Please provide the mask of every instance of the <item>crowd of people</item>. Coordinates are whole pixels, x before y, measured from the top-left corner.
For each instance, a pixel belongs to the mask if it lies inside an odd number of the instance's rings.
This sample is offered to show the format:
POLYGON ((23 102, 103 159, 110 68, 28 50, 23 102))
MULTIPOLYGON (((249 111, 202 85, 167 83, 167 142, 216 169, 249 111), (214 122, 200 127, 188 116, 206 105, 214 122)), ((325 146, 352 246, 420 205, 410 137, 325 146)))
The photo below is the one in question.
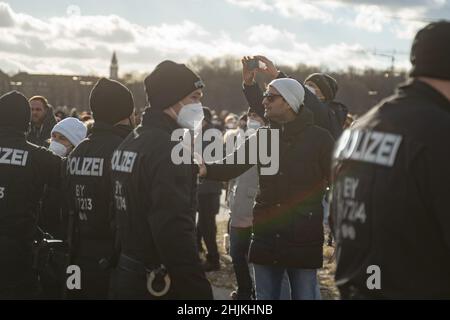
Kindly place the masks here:
POLYGON ((240 115, 212 110, 201 104, 205 82, 186 65, 167 60, 160 63, 144 80, 148 105, 141 117, 137 115, 132 93, 118 81, 102 78, 93 86, 89 101, 90 110, 80 114, 55 111, 44 96, 27 97, 15 90, 0 96, 0 299, 213 299, 213 291, 205 273, 221 269, 215 214, 219 212, 222 190, 226 188, 226 203, 229 209, 230 252, 237 283, 231 298, 236 300, 321 299, 318 271, 323 265, 324 224, 330 224, 336 248, 336 283, 343 299, 450 298, 450 218, 446 202, 448 190, 450 151, 446 140, 450 135, 450 21, 430 23, 417 33, 411 51, 412 70, 408 81, 392 95, 355 121, 345 105, 337 101, 338 82, 327 73, 313 73, 303 80, 290 78, 265 56, 242 57, 243 93, 248 103, 248 110, 240 115), (225 148, 222 161, 207 161, 191 151, 187 156, 194 161, 176 163, 172 155, 180 144, 183 152, 200 140, 200 154, 218 141, 211 139, 211 129, 223 133, 219 142, 225 148), (273 153, 277 152, 277 172, 267 173, 267 161, 254 146, 265 145, 273 153), (255 81, 258 73, 267 75, 271 81, 263 88, 255 81), (173 140, 173 131, 185 128, 186 137, 173 140))

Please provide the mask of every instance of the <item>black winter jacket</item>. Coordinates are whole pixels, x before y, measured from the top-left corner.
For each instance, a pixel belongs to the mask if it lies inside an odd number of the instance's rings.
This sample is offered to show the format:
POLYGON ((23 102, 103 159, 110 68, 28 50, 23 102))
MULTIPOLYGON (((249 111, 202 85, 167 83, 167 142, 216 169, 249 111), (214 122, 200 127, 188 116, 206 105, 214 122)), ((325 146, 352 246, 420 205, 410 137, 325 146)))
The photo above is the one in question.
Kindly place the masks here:
POLYGON ((343 104, 339 102, 333 101, 323 102, 328 107, 331 126, 331 132, 330 132, 335 139, 336 140, 339 138, 343 131, 343 129, 346 119, 348 112, 348 108, 343 104))
MULTIPOLYGON (((258 167, 260 191, 256 198, 256 202, 253 212, 254 218, 253 229, 254 233, 249 253, 250 261, 258 264, 297 268, 320 268, 322 264, 323 226, 322 227, 323 211, 321 201, 328 181, 331 157, 334 141, 330 134, 325 130, 314 125, 312 113, 304 107, 294 121, 281 126, 279 140, 273 140, 279 147, 279 169, 276 175, 263 175, 261 169, 265 167, 258 158, 258 167)), ((226 164, 207 164, 207 178, 225 181, 240 175, 254 165, 250 163, 245 165, 226 164)), ((269 128, 261 128, 252 136, 233 154, 227 157, 237 157, 240 148, 244 148, 248 160, 250 140, 255 139, 261 144, 263 131, 269 128)), ((276 146, 269 142, 269 149, 274 151, 276 146)))
POLYGON ((0 290, 21 280, 27 273, 31 272, 32 262, 32 246, 33 238, 36 232, 36 224, 40 200, 43 195, 44 185, 58 187, 60 182, 61 158, 46 149, 27 142, 24 133, 16 131, 12 128, 0 127, 0 134, 0 290))
POLYGON ((107 298, 109 279, 109 273, 101 268, 99 262, 103 259, 107 259, 112 266, 114 265, 115 233, 116 227, 114 218, 111 177, 111 160, 113 152, 123 140, 132 131, 131 127, 122 125, 114 126, 96 121, 90 135, 77 146, 69 155, 66 164, 66 193, 69 205, 69 211, 73 214, 74 222, 72 229, 71 252, 73 256, 73 263, 79 265, 84 271, 85 283, 82 278, 82 292, 79 292, 81 298, 107 298))
POLYGON ((450 298, 450 211, 449 207, 450 155, 450 101, 424 82, 415 80, 400 87, 395 95, 382 102, 357 121, 353 128, 344 132, 334 153, 334 169, 333 198, 331 211, 335 227, 337 246, 337 260, 336 283, 341 288, 352 286, 367 296, 398 299, 437 298, 450 298), (367 290, 367 280, 374 272, 371 266, 379 267, 380 289, 367 290))
POLYGON ((118 220, 122 254, 143 263, 147 268, 152 269, 162 264, 167 268, 171 279, 171 287, 166 298, 175 299, 212 299, 211 287, 201 267, 196 241, 195 220, 196 202, 197 166, 192 164, 174 164, 171 157, 172 150, 179 142, 170 140, 173 130, 180 129, 177 123, 165 113, 152 111, 149 107, 144 114, 142 124, 128 136, 115 152, 112 161, 112 177, 115 188, 114 195, 118 220))
POLYGON ((113 206, 111 178, 111 160, 113 152, 132 130, 129 126, 112 126, 97 121, 92 129, 92 133, 73 150, 68 157, 66 167, 67 198, 69 199, 69 209, 75 213, 77 248, 75 255, 96 255, 98 259, 110 257, 113 246, 113 233, 115 229, 113 211, 113 206))

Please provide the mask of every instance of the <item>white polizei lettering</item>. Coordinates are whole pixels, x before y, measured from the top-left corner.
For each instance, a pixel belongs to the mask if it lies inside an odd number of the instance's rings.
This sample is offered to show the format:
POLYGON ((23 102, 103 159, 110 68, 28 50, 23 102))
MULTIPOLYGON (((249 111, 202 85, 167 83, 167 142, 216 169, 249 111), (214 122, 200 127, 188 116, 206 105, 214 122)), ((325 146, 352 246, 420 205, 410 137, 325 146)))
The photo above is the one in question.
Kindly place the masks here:
POLYGON ((92 171, 95 172, 96 176, 102 176, 103 167, 103 163, 104 159, 100 158, 94 158, 92 166, 92 171))
POLYGON ((25 166, 26 164, 28 153, 28 151, 24 151, 23 156, 22 163, 21 161, 21 166, 25 166))
POLYGON ((390 153, 392 148, 392 144, 389 144, 389 135, 386 134, 383 139, 378 149, 378 150, 375 162, 380 163, 387 164, 388 162, 390 157, 390 153))
POLYGON ((79 167, 80 159, 78 158, 74 158, 72 170, 71 174, 76 175, 81 175, 81 170, 80 172, 79 167))
POLYGON ((127 157, 128 159, 129 153, 128 151, 124 151, 121 157, 119 166, 120 170, 120 171, 127 172, 125 164, 127 157))
POLYGON ((371 131, 349 130, 351 131, 345 131, 345 137, 341 138, 335 151, 334 158, 340 160, 349 159, 377 164, 387 166, 393 166, 399 148, 402 140, 401 136, 396 134, 371 131))
POLYGON ((67 168, 70 175, 87 176, 102 176, 103 170, 103 166, 104 158, 94 158, 88 157, 82 158, 74 157, 71 158, 67 168))
POLYGON ((336 159, 342 159, 343 157, 342 155, 343 151, 346 147, 349 142, 351 135, 351 131, 350 129, 346 129, 341 135, 341 136, 336 144, 336 147, 334 151, 333 157, 336 159))
POLYGON ((20 150, 21 149, 4 148, 0 148, 0 164, 5 164, 19 166, 25 166, 27 161, 28 151, 20 150))
POLYGON ((356 148, 358 143, 360 139, 360 133, 359 131, 356 131, 352 132, 351 136, 347 145, 343 152, 344 153, 344 157, 347 158, 351 157, 356 148))
POLYGON ((125 169, 126 171, 131 172, 131 168, 134 161, 135 155, 137 154, 129 152, 125 162, 125 169))
POLYGON ((367 149, 368 143, 370 140, 370 134, 366 133, 365 135, 364 132, 361 132, 361 135, 364 136, 364 139, 361 138, 362 142, 356 149, 351 156, 357 159, 360 159, 367 149))
POLYGON ((12 154, 11 160, 11 164, 21 166, 23 154, 23 151, 21 150, 17 150, 15 148, 12 154))
POLYGON ((88 173, 89 172, 92 176, 98 176, 98 171, 99 171, 95 164, 98 162, 98 158, 91 158, 89 169, 88 173))
POLYGON ((381 154, 385 153, 385 161, 386 165, 391 166, 394 164, 396 155, 401 142, 401 137, 397 135, 391 134, 386 134, 385 138, 383 141, 382 147, 380 147, 379 154, 381 154))
POLYGON ((382 140, 384 135, 382 133, 376 132, 372 132, 371 135, 371 142, 368 147, 364 154, 361 155, 362 160, 364 160, 368 162, 371 162, 376 163, 377 154, 375 153, 375 149, 379 146, 382 140))
POLYGON ((120 155, 120 151, 115 151, 113 154, 113 156, 111 162, 111 166, 112 170, 115 170, 117 167, 117 162, 119 161, 117 161, 120 155))
POLYGON ((79 158, 75 158, 76 161, 74 163, 73 174, 77 175, 81 175, 81 170, 80 172, 78 168, 79 168, 80 159, 79 158))
POLYGON ((73 170, 73 168, 74 158, 72 158, 67 162, 67 166, 66 168, 67 174, 72 174, 73 170))
POLYGON ((83 158, 81 173, 81 175, 85 175, 83 176, 89 175, 90 167, 92 163, 92 158, 83 158))
POLYGON ((126 162, 129 156, 129 152, 128 151, 124 151, 126 152, 123 152, 120 162, 120 166, 119 166, 121 171, 126 172, 128 171, 125 165, 126 162))
POLYGON ((8 159, 10 155, 11 154, 13 149, 7 148, 2 148, 1 151, 5 153, 0 158, 0 163, 7 164, 11 164, 11 163, 10 159, 8 159))
POLYGON ((116 151, 113 156, 112 163, 112 170, 116 171, 123 172, 131 173, 137 156, 137 153, 128 151, 116 151))

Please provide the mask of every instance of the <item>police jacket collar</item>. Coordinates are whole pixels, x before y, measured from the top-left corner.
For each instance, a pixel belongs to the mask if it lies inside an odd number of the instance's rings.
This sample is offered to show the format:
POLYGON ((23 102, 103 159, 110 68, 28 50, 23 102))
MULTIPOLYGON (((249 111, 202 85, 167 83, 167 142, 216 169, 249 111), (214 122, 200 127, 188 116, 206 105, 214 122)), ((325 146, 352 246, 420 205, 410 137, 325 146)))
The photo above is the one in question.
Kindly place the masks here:
POLYGON ((10 137, 21 138, 25 139, 25 134, 24 132, 17 129, 18 128, 10 127, 2 127, 4 126, 0 127, 0 136, 3 137, 10 137))
POLYGON ((424 82, 417 79, 412 79, 399 87, 400 95, 402 91, 407 91, 412 94, 417 94, 422 96, 426 96, 447 112, 450 112, 450 101, 443 95, 438 91, 428 84, 424 82))
POLYGON ((155 127, 160 128, 170 133, 174 130, 180 128, 176 121, 168 115, 160 110, 154 110, 153 111, 151 107, 147 107, 145 111, 142 118, 142 126, 145 128, 151 127, 155 127))
POLYGON ((114 134, 123 138, 125 138, 132 130, 131 126, 123 125, 113 125, 101 122, 95 122, 91 132, 91 135, 95 135, 99 134, 110 133, 114 134))

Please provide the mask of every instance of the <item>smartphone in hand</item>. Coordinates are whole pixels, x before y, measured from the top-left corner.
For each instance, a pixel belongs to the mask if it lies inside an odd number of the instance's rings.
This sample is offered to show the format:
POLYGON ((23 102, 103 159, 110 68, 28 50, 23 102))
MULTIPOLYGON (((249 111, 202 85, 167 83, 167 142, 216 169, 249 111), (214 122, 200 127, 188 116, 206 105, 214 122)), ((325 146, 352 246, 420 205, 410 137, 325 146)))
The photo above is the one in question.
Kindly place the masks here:
POLYGON ((259 68, 260 61, 257 59, 253 58, 253 59, 248 60, 246 63, 248 69, 250 70, 254 70, 258 68, 259 68))

